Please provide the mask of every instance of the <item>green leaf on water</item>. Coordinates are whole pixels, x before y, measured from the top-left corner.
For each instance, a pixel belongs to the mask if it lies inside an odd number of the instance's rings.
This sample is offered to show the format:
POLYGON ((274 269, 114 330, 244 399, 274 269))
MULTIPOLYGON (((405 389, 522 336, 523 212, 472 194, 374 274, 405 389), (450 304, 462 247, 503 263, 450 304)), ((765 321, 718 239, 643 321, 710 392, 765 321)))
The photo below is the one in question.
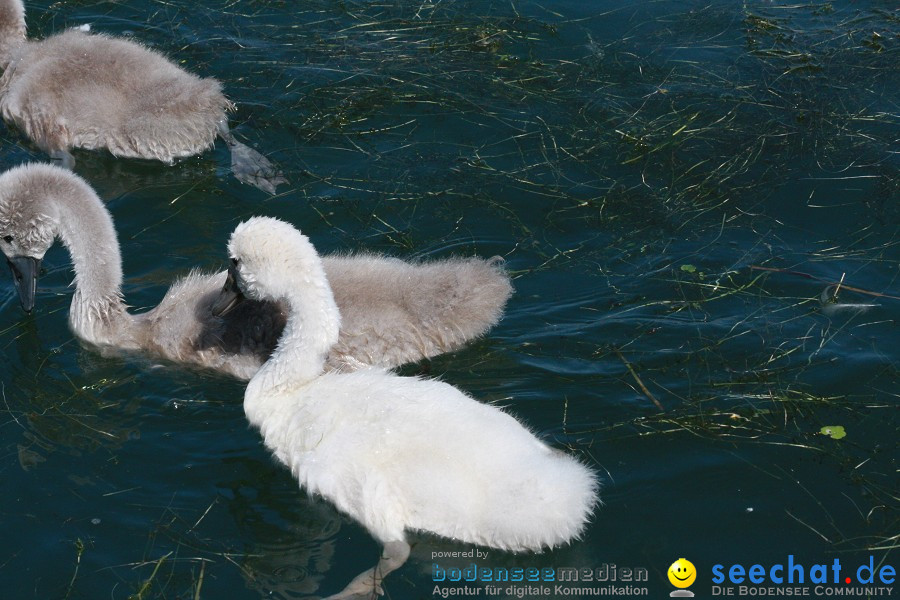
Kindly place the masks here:
POLYGON ((844 427, 840 426, 825 426, 820 429, 820 434, 829 436, 833 439, 841 439, 847 436, 844 427))
POLYGON ((690 273, 694 273, 698 270, 697 269, 694 265, 690 264, 684 264, 679 268, 683 271, 690 273))

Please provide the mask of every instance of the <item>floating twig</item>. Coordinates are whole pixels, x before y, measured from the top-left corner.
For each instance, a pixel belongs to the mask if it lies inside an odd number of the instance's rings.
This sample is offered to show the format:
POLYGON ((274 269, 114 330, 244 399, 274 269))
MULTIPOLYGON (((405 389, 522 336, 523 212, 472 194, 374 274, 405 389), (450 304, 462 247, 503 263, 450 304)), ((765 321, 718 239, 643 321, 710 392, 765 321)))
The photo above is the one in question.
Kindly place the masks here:
POLYGON ((850 286, 843 283, 844 277, 838 282, 828 280, 807 273, 785 269, 750 265, 750 270, 755 270, 780 273, 790 274, 825 283, 831 286, 837 286, 835 293, 835 297, 838 290, 842 288, 854 292, 871 296, 891 299, 900 300, 900 296, 896 296, 879 292, 872 291, 850 286))
POLYGON ((644 384, 632 366, 618 349, 613 349, 625 365, 635 380, 642 391, 656 406, 660 411, 665 412, 665 410, 662 405, 644 384))

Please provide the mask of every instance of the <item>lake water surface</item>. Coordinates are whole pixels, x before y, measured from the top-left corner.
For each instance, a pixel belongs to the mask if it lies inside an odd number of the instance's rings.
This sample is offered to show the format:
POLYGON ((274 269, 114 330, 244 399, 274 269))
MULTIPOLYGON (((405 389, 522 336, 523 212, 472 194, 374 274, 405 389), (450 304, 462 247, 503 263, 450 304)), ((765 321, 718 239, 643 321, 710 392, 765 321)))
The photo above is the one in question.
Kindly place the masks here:
MULTIPOLYGON (((500 325, 464 350, 403 369, 405 373, 426 372, 517 415, 543 438, 582 457, 603 475, 603 503, 580 542, 536 556, 489 551, 487 558, 432 559, 435 552, 469 552, 473 547, 427 536, 415 536, 411 560, 386 581, 387 598, 436 598, 432 567, 643 567, 650 597, 665 597, 672 589, 665 572, 681 556, 697 565, 696 596, 710 597, 713 565, 832 564, 837 558, 854 581, 861 564, 899 567, 900 491, 898 440, 900 240, 898 113, 900 17, 895 1, 799 4, 780 0, 490 2, 486 0, 138 1, 28 2, 29 35, 39 37, 82 23, 156 47, 195 73, 219 78, 238 107, 231 121, 236 134, 280 164, 291 182, 272 198, 231 178, 225 146, 172 167, 77 151, 77 171, 93 184, 114 216, 123 250, 126 300, 138 310, 156 305, 172 280, 194 268, 223 269, 227 236, 242 219, 262 213, 298 224, 322 252, 364 250, 411 258, 503 255, 517 288, 500 325), (834 425, 845 428, 841 440, 820 432, 834 425)), ((361 527, 306 493, 271 459, 242 413, 243 384, 222 376, 129 357, 104 357, 74 341, 66 325, 72 275, 69 257, 59 244, 46 255, 35 314, 25 317, 6 273, 0 286, 0 458, 0 590, 10 599, 311 598, 332 594, 378 558, 379 546, 361 527)), ((0 127, 2 169, 46 157, 10 127, 0 127)))

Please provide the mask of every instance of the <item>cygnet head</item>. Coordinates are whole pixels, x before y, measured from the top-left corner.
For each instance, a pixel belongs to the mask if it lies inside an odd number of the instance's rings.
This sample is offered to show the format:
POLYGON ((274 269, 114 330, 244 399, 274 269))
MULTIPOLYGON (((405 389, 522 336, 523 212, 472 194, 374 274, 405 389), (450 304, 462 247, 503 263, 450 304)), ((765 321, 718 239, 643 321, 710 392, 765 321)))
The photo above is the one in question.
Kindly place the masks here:
POLYGON ((228 246, 230 262, 228 281, 213 309, 213 314, 225 314, 241 300, 241 296, 256 300, 290 300, 300 292, 305 294, 312 292, 330 299, 331 295, 320 257, 308 238, 290 224, 274 218, 264 217, 255 217, 238 225, 231 237, 228 246))
POLYGON ((30 164, 14 168, 0 175, 0 247, 10 267, 23 309, 28 313, 33 309, 36 284, 41 262, 48 249, 53 245, 55 237, 60 231, 61 212, 59 199, 95 194, 82 179, 68 171, 51 165, 41 164, 30 164))
POLYGON ((288 319, 275 352, 253 379, 246 394, 259 397, 258 386, 272 385, 279 387, 305 383, 321 374, 328 352, 338 339, 340 327, 340 316, 320 258, 309 239, 288 223, 276 219, 257 217, 239 225, 233 233, 228 246, 231 262, 227 282, 211 310, 214 315, 224 315, 245 297, 257 300, 284 301, 288 304, 288 319))

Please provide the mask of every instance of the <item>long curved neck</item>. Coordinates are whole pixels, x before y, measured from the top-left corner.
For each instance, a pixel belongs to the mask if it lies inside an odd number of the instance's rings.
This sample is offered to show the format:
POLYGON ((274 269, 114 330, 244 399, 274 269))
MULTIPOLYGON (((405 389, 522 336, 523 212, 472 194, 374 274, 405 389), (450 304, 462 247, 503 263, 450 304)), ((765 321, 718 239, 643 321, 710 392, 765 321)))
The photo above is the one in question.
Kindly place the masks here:
POLYGON ((284 296, 289 306, 287 322, 277 347, 269 359, 252 378, 245 393, 245 411, 251 423, 260 426, 264 417, 274 413, 271 403, 287 395, 323 374, 326 356, 338 339, 340 327, 340 314, 320 261, 317 256, 311 274, 307 265, 307 276, 296 285, 291 285, 292 291, 284 296))
POLYGON ((112 219, 98 197, 85 185, 79 194, 70 194, 59 203, 60 221, 58 235, 72 257, 75 274, 75 290, 69 315, 69 323, 74 333, 79 337, 93 343, 102 345, 109 344, 128 348, 131 344, 134 319, 128 313, 122 300, 121 287, 123 278, 120 251, 112 219))
POLYGON ((8 66, 14 53, 25 41, 26 33, 24 5, 22 0, 0 0, 0 68, 5 70, 8 66))

